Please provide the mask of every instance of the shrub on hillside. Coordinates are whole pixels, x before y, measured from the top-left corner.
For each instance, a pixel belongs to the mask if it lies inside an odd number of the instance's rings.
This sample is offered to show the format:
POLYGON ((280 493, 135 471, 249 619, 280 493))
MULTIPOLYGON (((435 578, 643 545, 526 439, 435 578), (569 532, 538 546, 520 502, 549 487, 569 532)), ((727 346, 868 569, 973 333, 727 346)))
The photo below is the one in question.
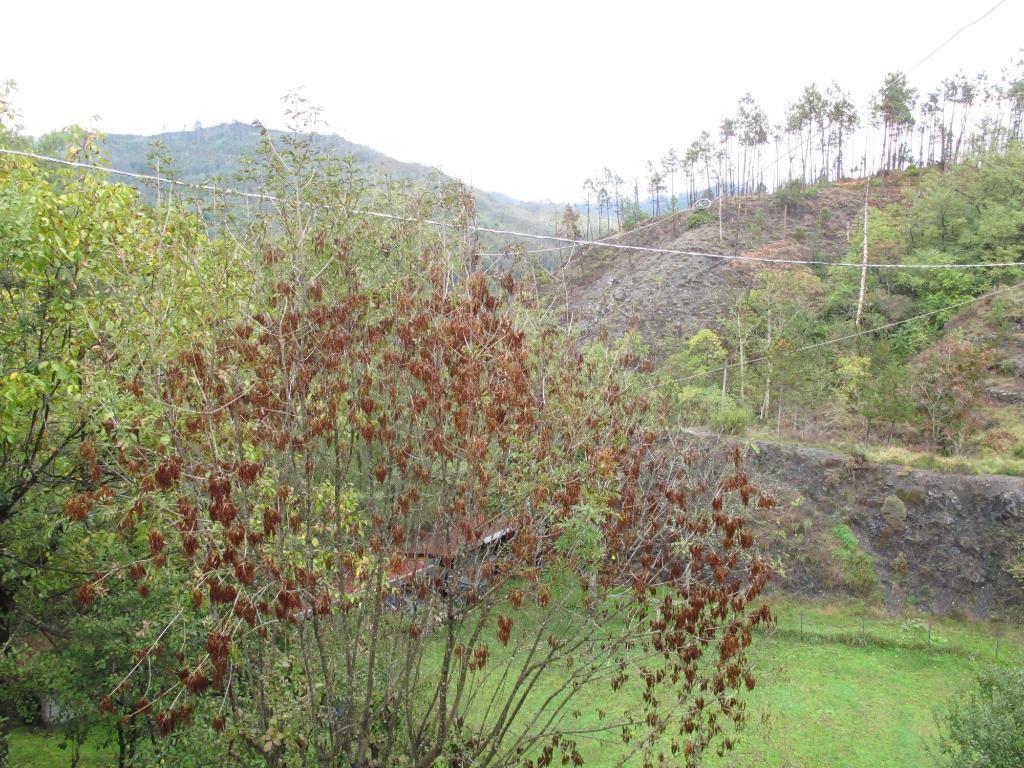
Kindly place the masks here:
POLYGON ((845 523, 837 523, 832 532, 840 546, 832 553, 842 573, 841 584, 852 593, 862 598, 870 598, 876 595, 881 586, 875 568, 874 558, 862 550, 855 534, 845 523))
POLYGON ((802 179, 794 179, 781 186, 772 196, 772 198, 780 210, 784 208, 794 208, 798 206, 808 198, 816 196, 816 190, 810 189, 802 179))
POLYGON ((694 229, 708 224, 712 224, 715 220, 715 216, 710 209, 692 211, 686 221, 686 225, 687 229, 694 229))
POLYGON ((718 408, 712 413, 710 421, 715 430, 724 434, 737 434, 742 432, 753 422, 753 415, 749 408, 745 405, 737 403, 727 396, 721 398, 718 408))
POLYGON ((723 395, 717 387, 703 387, 687 386, 676 391, 675 404, 678 415, 685 424, 700 424, 707 425, 724 434, 738 434, 753 422, 753 414, 747 405, 738 403, 730 395, 723 395))
POLYGON ((889 495, 884 499, 881 509, 882 516, 885 526, 882 532, 881 538, 884 544, 895 535, 903 531, 907 517, 907 510, 905 505, 899 497, 893 495, 889 495))

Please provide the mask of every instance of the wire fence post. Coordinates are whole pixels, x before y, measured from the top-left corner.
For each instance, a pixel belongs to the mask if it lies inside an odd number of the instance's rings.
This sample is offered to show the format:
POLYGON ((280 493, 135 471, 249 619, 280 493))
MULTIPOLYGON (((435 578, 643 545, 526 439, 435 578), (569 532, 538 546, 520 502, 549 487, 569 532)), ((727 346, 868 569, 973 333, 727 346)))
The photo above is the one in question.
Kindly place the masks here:
POLYGON ((804 612, 801 608, 800 615, 800 638, 802 642, 804 639, 804 612))

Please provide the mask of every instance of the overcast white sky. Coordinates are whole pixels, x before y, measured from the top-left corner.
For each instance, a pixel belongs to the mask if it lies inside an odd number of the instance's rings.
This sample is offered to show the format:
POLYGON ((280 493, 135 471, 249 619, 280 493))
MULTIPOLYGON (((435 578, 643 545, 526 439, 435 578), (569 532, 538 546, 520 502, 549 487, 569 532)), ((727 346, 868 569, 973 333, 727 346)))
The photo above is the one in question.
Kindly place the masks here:
MULTIPOLYGON (((323 109, 330 130, 402 160, 432 164, 479 187, 527 199, 579 200, 581 180, 606 165, 629 177, 673 146, 681 149, 705 127, 713 130, 744 92, 751 91, 775 119, 805 83, 838 81, 862 104, 887 71, 910 68, 962 25, 979 16, 998 0, 716 1, 702 2, 473 2, 243 2, 177 0, 166 2, 84 2, 6 3, 0 17, 0 79, 15 78, 24 128, 35 135, 70 123, 93 124, 108 132, 153 133, 238 119, 283 126, 280 95, 298 86, 323 109)), ((955 70, 996 72, 1024 47, 1024 0, 1006 0, 989 18, 969 29, 910 77, 912 84, 927 88, 955 70)))

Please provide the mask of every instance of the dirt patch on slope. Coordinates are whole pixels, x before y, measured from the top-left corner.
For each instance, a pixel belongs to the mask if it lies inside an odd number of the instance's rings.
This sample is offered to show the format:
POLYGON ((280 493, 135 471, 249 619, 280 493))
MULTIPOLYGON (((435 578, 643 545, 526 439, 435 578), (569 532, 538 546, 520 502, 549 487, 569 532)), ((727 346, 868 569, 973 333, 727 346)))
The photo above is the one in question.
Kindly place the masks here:
MULTIPOLYGON (((757 273, 770 265, 722 260, 705 256, 623 250, 594 246, 574 255, 567 271, 569 319, 588 336, 604 331, 614 338, 631 329, 638 330, 659 357, 676 350, 683 340, 702 327, 715 327, 737 298, 752 285, 757 273)), ((722 205, 722 240, 719 236, 717 205, 707 211, 713 220, 691 228, 689 224, 696 213, 688 211, 669 216, 645 228, 611 238, 611 242, 702 253, 835 262, 846 258, 850 241, 862 219, 864 186, 860 180, 822 186, 803 198, 800 204, 782 207, 770 196, 728 198, 722 205)), ((871 205, 885 206, 899 199, 903 183, 892 180, 885 183, 876 181, 871 194, 871 205)))

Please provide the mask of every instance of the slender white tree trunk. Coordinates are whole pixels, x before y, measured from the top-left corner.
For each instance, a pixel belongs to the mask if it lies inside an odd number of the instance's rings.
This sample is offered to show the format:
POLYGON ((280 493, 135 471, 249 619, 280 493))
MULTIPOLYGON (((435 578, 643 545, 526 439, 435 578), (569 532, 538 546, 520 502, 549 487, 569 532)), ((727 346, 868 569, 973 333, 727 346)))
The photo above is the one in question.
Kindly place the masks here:
POLYGON ((859 327, 861 322, 865 295, 866 279, 868 266, 868 192, 870 177, 867 176, 865 186, 865 195, 863 221, 863 250, 858 303, 856 313, 855 326, 859 327))

